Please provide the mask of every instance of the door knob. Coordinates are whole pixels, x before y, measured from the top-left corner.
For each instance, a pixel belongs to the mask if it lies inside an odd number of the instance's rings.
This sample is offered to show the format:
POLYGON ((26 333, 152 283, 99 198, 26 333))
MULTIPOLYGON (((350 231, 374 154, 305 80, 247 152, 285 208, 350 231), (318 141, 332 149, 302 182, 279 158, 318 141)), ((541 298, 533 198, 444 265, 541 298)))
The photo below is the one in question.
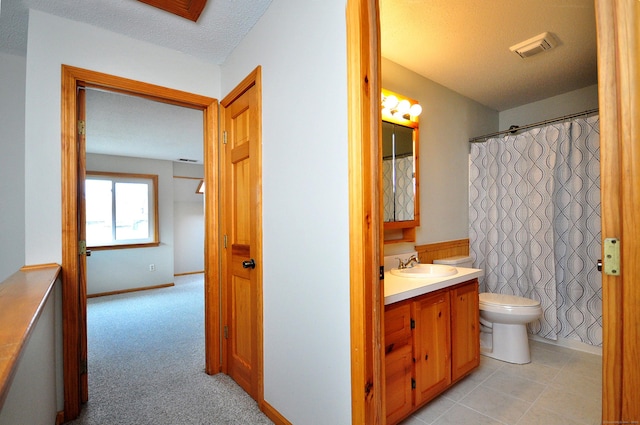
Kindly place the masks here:
POLYGON ((251 260, 246 260, 242 262, 242 264, 243 268, 247 269, 248 268, 255 269, 256 265, 254 259, 249 259, 251 260))

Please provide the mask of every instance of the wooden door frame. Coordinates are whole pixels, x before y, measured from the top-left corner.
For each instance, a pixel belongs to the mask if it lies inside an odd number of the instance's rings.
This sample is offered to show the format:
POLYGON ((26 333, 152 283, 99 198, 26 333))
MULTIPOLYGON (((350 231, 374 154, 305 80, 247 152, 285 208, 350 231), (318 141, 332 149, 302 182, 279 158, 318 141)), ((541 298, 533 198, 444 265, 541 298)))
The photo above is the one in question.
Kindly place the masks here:
MULTIPOLYGON (((251 159, 258 162, 258 173, 259 197, 256 214, 256 225, 258 230, 254 244, 254 258, 259 266, 255 269, 256 275, 256 330, 255 353, 256 357, 255 372, 257 378, 255 384, 255 394, 256 400, 261 410, 266 412, 269 417, 273 419, 278 416, 274 409, 264 401, 264 354, 263 350, 264 344, 263 317, 263 249, 262 226, 262 87, 261 66, 258 66, 248 75, 228 94, 220 101, 221 111, 221 129, 225 124, 224 115, 227 107, 253 86, 256 90, 257 104, 253 115, 259 118, 257 135, 255 139, 257 155, 251 159)), ((223 322, 227 319, 228 292, 222 284, 222 298, 221 303, 223 322)), ((228 364, 228 350, 223 339, 222 362, 222 371, 226 373, 228 364)), ((229 203, 226 199, 227 193, 223 192, 220 194, 223 205, 229 203)), ((226 279, 229 267, 223 267, 221 279, 226 279)), ((220 218, 220 229, 223 229, 230 224, 220 218)))
POLYGON ((78 152, 76 144, 77 122, 77 109, 76 88, 80 85, 95 87, 203 111, 205 206, 205 344, 206 370, 208 374, 219 373, 221 362, 219 347, 220 335, 219 298, 219 252, 218 248, 219 232, 217 211, 218 191, 217 161, 218 157, 217 133, 218 123, 218 102, 212 98, 76 67, 62 65, 61 120, 62 236, 62 296, 64 421, 69 421, 76 418, 81 411, 80 358, 81 345, 86 339, 86 333, 81 331, 80 321, 86 319, 86 312, 80 311, 80 298, 83 292, 78 277, 78 244, 77 170, 78 152))
MULTIPOLYGON (((637 145, 640 135, 640 115, 638 55, 640 4, 637 0, 595 0, 598 48, 599 93, 602 161, 601 166, 603 208, 602 215, 602 237, 622 237, 622 277, 603 275, 603 326, 604 330, 603 365, 603 421, 639 420, 640 416, 640 369, 637 365, 637 355, 640 351, 640 257, 640 219, 637 213, 640 208, 640 150, 637 145)), ((377 106, 380 76, 379 19, 377 0, 347 0, 346 14, 347 38, 347 64, 349 139, 350 245, 352 408, 352 423, 384 424, 383 385, 383 365, 378 355, 382 329, 379 306, 383 299, 383 291, 371 269, 379 264, 380 242, 374 239, 380 217, 376 213, 377 194, 373 192, 378 170, 370 155, 376 143, 376 121, 380 120, 377 106)))
POLYGON ((382 251, 383 227, 380 197, 382 192, 381 177, 381 117, 379 103, 381 90, 379 12, 377 0, 348 0, 346 8, 347 48, 348 129, 350 262, 350 306, 352 423, 372 425, 385 423, 384 395, 384 364, 382 360, 383 313, 384 309, 383 285, 379 277, 382 251))
POLYGON ((638 65, 640 2, 632 0, 596 0, 596 18, 597 24, 601 162, 602 212, 602 238, 620 238, 621 256, 620 276, 602 274, 603 298, 603 366, 602 419, 604 423, 631 423, 640 419, 640 368, 636 362, 640 348, 640 243, 637 238, 640 233, 640 150, 638 144, 640 140, 640 79, 638 65))

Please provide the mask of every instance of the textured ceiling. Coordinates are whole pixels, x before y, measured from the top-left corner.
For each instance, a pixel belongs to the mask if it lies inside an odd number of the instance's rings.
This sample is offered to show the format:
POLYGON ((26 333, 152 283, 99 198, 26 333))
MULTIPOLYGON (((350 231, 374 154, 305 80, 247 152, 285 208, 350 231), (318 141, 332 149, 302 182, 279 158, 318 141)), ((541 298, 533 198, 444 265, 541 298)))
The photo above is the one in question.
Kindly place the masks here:
MULTIPOLYGON (((593 0, 379 0, 381 15, 381 44, 382 56, 480 103, 500 111, 550 97, 597 83, 595 15, 593 0), (508 47, 546 31, 553 33, 559 39, 559 47, 524 60, 510 51, 508 47)), ((221 65, 269 6, 272 0, 210 0, 196 23, 134 0, 0 0, 0 52, 26 55, 28 9, 32 8, 69 19, 83 22, 137 39, 167 47, 221 65)), ((187 149, 188 137, 176 136, 172 143, 160 141, 162 135, 158 133, 153 140, 147 138, 139 152, 165 159, 183 157, 201 160, 202 138, 193 142, 197 146, 187 149)), ((88 126, 87 132, 100 129, 100 152, 118 154, 121 134, 133 134, 137 129, 124 129, 126 117, 110 129, 102 126, 115 121, 98 122, 103 115, 98 114, 88 126)), ((166 122, 167 118, 153 108, 157 122, 166 122)), ((156 129, 161 124, 148 124, 156 129)))
POLYGON ((496 110, 501 111, 591 85, 597 84, 597 60, 594 0, 380 0, 382 56, 461 94, 496 110), (553 33, 559 41, 559 47, 524 60, 510 51, 509 47, 547 31, 553 33))
POLYGON ((0 19, 0 51, 21 55, 25 55, 27 38, 28 8, 35 9, 68 19, 83 22, 134 38, 180 51, 213 63, 221 64, 253 26, 270 5, 271 0, 209 0, 197 22, 193 22, 140 2, 132 0, 1 0, 0 19))

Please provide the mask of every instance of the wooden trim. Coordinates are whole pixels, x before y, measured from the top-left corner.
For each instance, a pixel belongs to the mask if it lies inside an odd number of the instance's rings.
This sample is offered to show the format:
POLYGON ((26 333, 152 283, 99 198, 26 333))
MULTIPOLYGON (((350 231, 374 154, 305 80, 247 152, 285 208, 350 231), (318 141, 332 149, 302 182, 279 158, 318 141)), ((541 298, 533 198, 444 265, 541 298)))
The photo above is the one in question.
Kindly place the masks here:
POLYGON ((174 175, 173 178, 181 179, 198 180, 203 180, 203 177, 196 177, 182 176, 178 176, 174 175))
POLYGON ((379 106, 381 89, 379 34, 379 13, 377 0, 348 0, 346 9, 347 35, 347 69, 349 185, 350 274, 351 370, 352 424, 384 424, 384 365, 382 361, 383 346, 382 342, 383 288, 379 278, 379 268, 383 237, 383 224, 381 218, 381 150, 380 139, 381 119, 379 106))
POLYGON ((31 265, 26 265, 20 268, 20 271, 25 272, 39 270, 44 269, 48 269, 52 267, 61 267, 56 263, 45 263, 41 264, 31 265))
MULTIPOLYGON (((87 337, 80 329, 81 282, 78 276, 78 239, 77 174, 78 152, 76 146, 76 88, 81 85, 109 90, 203 111, 204 128, 205 168, 205 174, 217 164, 217 139, 216 132, 217 100, 208 97, 80 68, 62 65, 61 123, 62 225, 62 267, 63 295, 62 299, 63 321, 64 407, 65 421, 70 421, 79 415, 81 406, 80 381, 80 354, 81 344, 87 337)), ((216 293, 218 289, 218 253, 217 244, 218 216, 205 213, 205 248, 205 278, 205 317, 214 317, 210 321, 205 320, 206 335, 219 337, 217 314, 207 310, 213 308, 216 312, 219 305, 206 302, 207 293, 216 293)), ((205 199, 205 211, 215 210, 217 199, 217 177, 209 171, 207 195, 205 199)), ((219 343, 208 338, 205 349, 206 361, 216 363, 220 353, 215 349, 219 343)))
POLYGON ((166 284, 162 284, 150 286, 133 288, 99 293, 93 294, 88 294, 86 298, 94 298, 113 295, 123 294, 127 293, 144 291, 149 290, 171 287, 175 286, 175 283, 168 283, 166 284))
POLYGON ((418 256, 420 263, 432 264, 434 260, 444 258, 461 255, 469 255, 469 239, 459 239, 461 240, 456 240, 434 243, 415 246, 418 256))
POLYGON ((0 322, 2 326, 2 332, 0 332, 0 411, 8 394, 19 363, 30 336, 37 322, 56 281, 61 277, 61 267, 55 263, 24 268, 10 276, 0 284, 1 293, 0 300, 0 322))
POLYGON ((274 408, 270 404, 265 401, 263 401, 261 405, 261 409, 266 416, 276 425, 292 425, 292 423, 290 422, 274 408))
POLYGON ((203 270, 199 271, 196 271, 179 273, 175 273, 174 276, 174 277, 190 275, 201 274, 205 273, 205 271, 203 270))
POLYGON ((147 4, 165 11, 195 22, 197 21, 206 4, 207 0, 184 0, 180 1, 174 0, 137 0, 143 3, 147 4))
POLYGON ((598 50, 598 60, 601 158, 602 238, 618 237, 621 241, 621 276, 612 276, 602 273, 604 338, 603 347, 603 412, 602 419, 604 423, 621 423, 636 421, 640 418, 640 371, 637 360, 640 349, 640 258, 640 243, 637 237, 640 232, 640 219, 637 214, 640 207, 640 150, 637 143, 640 138, 640 115, 638 49, 640 2, 631 0, 596 0, 598 50))
POLYGON ((63 411, 59 411, 56 415, 55 425, 62 425, 64 422, 64 413, 63 411))

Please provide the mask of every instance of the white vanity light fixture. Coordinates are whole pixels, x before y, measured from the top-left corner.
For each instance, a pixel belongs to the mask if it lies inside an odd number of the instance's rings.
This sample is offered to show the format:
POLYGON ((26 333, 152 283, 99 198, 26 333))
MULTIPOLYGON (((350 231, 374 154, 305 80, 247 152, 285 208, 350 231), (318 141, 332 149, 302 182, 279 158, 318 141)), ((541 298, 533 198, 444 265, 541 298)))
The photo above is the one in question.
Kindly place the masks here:
POLYGON ((405 97, 383 89, 382 92, 381 101, 382 113, 383 117, 392 118, 399 120, 416 121, 416 118, 422 113, 422 108, 417 101, 405 97))

